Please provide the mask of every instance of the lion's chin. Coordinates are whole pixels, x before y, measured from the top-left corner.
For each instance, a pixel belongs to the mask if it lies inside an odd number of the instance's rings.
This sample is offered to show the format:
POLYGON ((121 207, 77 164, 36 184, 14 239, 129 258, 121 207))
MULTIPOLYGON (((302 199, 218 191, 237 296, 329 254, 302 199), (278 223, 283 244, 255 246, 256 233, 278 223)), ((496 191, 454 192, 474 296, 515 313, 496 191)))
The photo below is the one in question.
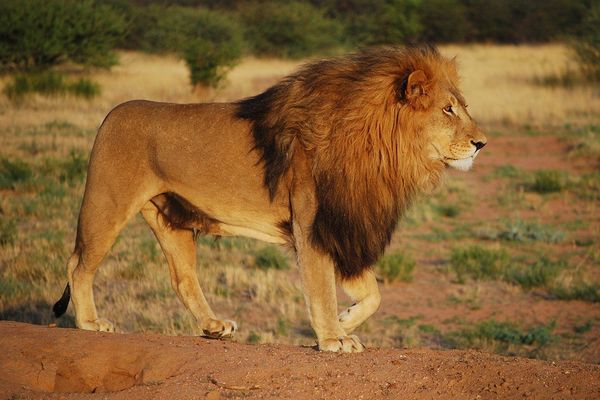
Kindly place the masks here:
POLYGON ((468 157, 466 158, 454 160, 448 160, 447 163, 449 166, 455 169, 462 171, 466 171, 470 170, 473 164, 474 158, 475 157, 468 157))

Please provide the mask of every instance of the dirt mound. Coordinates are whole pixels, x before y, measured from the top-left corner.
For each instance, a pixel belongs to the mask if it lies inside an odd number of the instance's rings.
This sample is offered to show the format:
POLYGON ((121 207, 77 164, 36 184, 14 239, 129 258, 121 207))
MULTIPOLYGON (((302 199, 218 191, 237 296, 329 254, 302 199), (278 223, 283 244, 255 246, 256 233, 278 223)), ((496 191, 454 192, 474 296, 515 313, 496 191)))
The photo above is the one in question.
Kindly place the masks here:
POLYGON ((283 399, 321 398, 326 399, 394 398, 413 399, 456 398, 499 398, 514 399, 518 397, 587 399, 600 397, 600 366, 575 362, 551 363, 535 360, 505 357, 473 351, 449 351, 382 349, 368 349, 365 353, 354 355, 320 353, 311 348, 263 345, 250 345, 192 337, 172 337, 149 334, 112 334, 44 327, 11 322, 0 322, 0 398, 89 398, 91 393, 103 392, 101 396, 108 399, 167 399, 202 398, 213 399, 239 397, 283 399))

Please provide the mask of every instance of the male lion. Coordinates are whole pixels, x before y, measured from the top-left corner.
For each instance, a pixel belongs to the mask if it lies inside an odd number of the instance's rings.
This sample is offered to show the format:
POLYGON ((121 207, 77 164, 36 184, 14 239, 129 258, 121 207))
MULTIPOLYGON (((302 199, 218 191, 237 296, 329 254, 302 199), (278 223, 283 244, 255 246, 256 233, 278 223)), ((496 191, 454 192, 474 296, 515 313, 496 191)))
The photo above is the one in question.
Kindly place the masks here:
POLYGON ((169 265, 172 286, 205 335, 219 338, 233 335, 237 325, 232 321, 217 318, 205 299, 196 276, 195 234, 240 235, 293 246, 301 273, 310 320, 317 337, 320 351, 362 352, 364 346, 351 332, 377 310, 381 300, 372 266, 385 249, 399 219, 417 193, 434 188, 446 166, 468 171, 486 140, 466 110, 466 104, 459 90, 455 61, 442 57, 434 47, 367 49, 353 55, 309 64, 263 93, 234 103, 180 104, 133 101, 122 104, 110 112, 100 128, 91 155, 84 197, 80 213, 75 248, 67 264, 69 283, 53 310, 58 317, 65 312, 72 292, 77 328, 99 331, 113 331, 113 324, 97 316, 92 289, 93 277, 101 261, 127 220, 140 211, 159 241, 169 265), (337 316, 336 280, 356 303, 337 316))

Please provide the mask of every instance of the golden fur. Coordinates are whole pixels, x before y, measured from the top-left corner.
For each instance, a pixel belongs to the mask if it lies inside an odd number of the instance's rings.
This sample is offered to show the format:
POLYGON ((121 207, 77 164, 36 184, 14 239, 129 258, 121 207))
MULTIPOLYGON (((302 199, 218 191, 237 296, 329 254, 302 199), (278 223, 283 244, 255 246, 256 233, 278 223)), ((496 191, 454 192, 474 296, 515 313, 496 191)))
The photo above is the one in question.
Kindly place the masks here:
POLYGON ((233 334, 236 323, 216 318, 203 296, 196 275, 194 237, 196 232, 217 235, 244 235, 276 243, 291 243, 296 251, 312 325, 321 350, 353 352, 364 349, 356 336, 348 334, 379 308, 380 297, 371 267, 388 243, 397 222, 416 194, 436 186, 446 165, 467 170, 486 141, 466 111, 466 105, 458 89, 458 79, 454 62, 443 57, 432 47, 371 49, 346 57, 312 63, 260 95, 231 104, 198 104, 182 105, 137 101, 123 104, 111 112, 100 129, 92 153, 74 252, 68 263, 69 284, 62 299, 54 306, 57 316, 65 311, 72 291, 78 328, 97 330, 113 330, 111 323, 97 316, 92 293, 93 276, 104 255, 127 220, 140 210, 160 243, 169 264, 172 286, 207 336, 221 337, 233 334), (335 277, 357 304, 337 316, 335 277))

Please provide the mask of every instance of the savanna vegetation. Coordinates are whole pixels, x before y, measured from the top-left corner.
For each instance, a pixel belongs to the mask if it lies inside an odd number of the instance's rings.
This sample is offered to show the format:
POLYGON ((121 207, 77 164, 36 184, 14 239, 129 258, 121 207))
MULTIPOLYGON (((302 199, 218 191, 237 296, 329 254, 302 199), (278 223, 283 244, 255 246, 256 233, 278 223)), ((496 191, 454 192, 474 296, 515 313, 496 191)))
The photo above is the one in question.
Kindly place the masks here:
MULTIPOLYGON (((456 43, 440 46, 444 54, 457 56, 470 113, 481 123, 490 140, 470 174, 452 172, 441 189, 417 202, 404 217, 388 251, 374 267, 381 281, 383 303, 380 311, 358 332, 367 345, 409 347, 473 348, 546 359, 574 359, 600 363, 597 338, 600 334, 600 122, 600 93, 597 85, 598 7, 587 1, 544 1, 413 0, 284 2, 280 1, 69 1, 0 1, 0 120, 0 319, 74 326, 71 312, 56 322, 49 309, 65 287, 65 262, 72 249, 88 158, 97 127, 112 106, 135 97, 177 102, 228 101, 257 93, 297 67, 307 57, 338 53, 358 46, 424 40, 456 43), (217 86, 210 92, 191 92, 190 83, 217 86), (56 15, 52 23, 41 16, 56 15)), ((238 320, 240 341, 313 344, 293 255, 282 248, 247 239, 198 237, 198 269, 202 287, 218 315, 238 320)), ((121 331, 149 331, 170 334, 201 334, 171 288, 164 258, 146 223, 137 216, 120 236, 101 267, 95 284, 100 314, 112 320, 121 331)), ((341 308, 350 301, 340 292, 341 308)))

